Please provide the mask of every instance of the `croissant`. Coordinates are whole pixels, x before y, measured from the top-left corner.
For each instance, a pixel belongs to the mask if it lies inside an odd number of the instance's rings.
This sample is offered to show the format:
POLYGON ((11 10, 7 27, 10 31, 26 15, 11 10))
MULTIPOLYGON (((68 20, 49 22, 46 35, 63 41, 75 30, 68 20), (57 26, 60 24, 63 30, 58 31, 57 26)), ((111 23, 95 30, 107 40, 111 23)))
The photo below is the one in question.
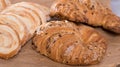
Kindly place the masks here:
POLYGON ((0 12, 6 8, 7 7, 11 5, 11 2, 8 0, 0 0, 0 12))
POLYGON ((36 50, 40 52, 40 54, 42 54, 50 58, 55 61, 66 64, 73 65, 88 65, 95 64, 101 61, 105 53, 107 48, 105 47, 107 46, 106 39, 104 39, 102 35, 101 35, 96 31, 92 28, 81 24, 77 26, 71 22, 67 21, 51 21, 41 26, 37 32, 34 38, 33 39, 33 43, 37 48, 36 50))
POLYGON ((110 10, 110 5, 109 0, 105 1, 107 0, 103 1, 104 0, 100 1, 102 0, 58 0, 54 2, 51 8, 51 12, 50 16, 55 17, 61 18, 62 19, 66 19, 72 21, 76 21, 74 22, 82 23, 80 22, 84 23, 94 26, 98 26, 103 27, 103 28, 113 32, 116 33, 120 33, 120 17, 119 17, 114 14, 113 13, 111 9, 110 10), (106 3, 107 2, 108 2, 107 5, 105 5, 106 3), (103 3, 104 1, 105 3, 103 3))
POLYGON ((4 33, 2 34, 0 34, 0 35, 2 38, 0 41, 0 58, 8 59, 8 58, 12 57, 17 54, 21 47, 22 46, 29 40, 32 38, 35 32, 39 26, 45 23, 46 23, 47 19, 48 18, 50 17, 46 14, 49 14, 49 12, 48 8, 34 3, 24 2, 19 2, 21 3, 17 3, 10 6, 2 11, 0 17, 0 25, 4 25, 6 28, 0 27, 0 30, 4 29, 0 33, 4 33), (16 37, 16 39, 12 38, 15 37, 16 37), (1 41, 4 40, 6 41, 1 41), (10 31, 9 29, 10 27, 10 31), (4 30, 5 28, 5 32, 4 30), (5 50, 5 54, 4 52, 5 50), (9 27, 6 27, 7 26, 9 27), (10 38, 7 38, 8 37, 10 38))

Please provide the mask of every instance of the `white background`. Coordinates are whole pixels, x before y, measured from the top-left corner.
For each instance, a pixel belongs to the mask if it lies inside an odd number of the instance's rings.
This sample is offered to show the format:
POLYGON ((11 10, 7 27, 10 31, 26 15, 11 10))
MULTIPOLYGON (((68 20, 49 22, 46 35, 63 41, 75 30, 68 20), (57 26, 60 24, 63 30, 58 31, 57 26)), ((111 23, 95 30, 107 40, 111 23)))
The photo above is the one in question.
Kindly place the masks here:
POLYGON ((111 5, 113 12, 120 17, 120 0, 112 0, 111 5))

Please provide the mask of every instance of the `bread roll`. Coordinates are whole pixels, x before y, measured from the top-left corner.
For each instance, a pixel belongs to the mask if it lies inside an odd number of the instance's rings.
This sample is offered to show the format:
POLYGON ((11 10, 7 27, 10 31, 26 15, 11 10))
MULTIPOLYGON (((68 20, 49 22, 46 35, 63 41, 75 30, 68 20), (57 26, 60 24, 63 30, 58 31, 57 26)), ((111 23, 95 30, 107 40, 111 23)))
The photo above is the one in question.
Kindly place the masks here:
POLYGON ((96 31, 92 28, 81 24, 77 26, 71 22, 65 21, 52 21, 50 22, 49 22, 44 25, 42 25, 33 39, 33 44, 37 47, 37 51, 53 60, 58 62, 67 64, 72 65, 88 65, 95 64, 101 61, 106 51, 106 47, 107 45, 106 41, 102 35, 101 35, 96 31))

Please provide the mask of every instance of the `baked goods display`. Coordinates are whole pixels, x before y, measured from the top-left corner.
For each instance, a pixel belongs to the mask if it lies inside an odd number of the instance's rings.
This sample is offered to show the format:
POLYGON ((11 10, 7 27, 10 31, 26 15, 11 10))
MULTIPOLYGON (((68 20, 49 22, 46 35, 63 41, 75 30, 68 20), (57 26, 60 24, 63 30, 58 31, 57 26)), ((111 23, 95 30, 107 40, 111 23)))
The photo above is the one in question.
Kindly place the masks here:
POLYGON ((21 47, 22 46, 29 40, 30 40, 32 36, 33 37, 34 34, 37 29, 40 25, 45 23, 47 20, 48 15, 47 17, 47 15, 49 12, 48 8, 34 3, 24 2, 19 2, 21 3, 17 3, 10 6, 5 9, 1 12, 0 19, 0 46, 1 44, 0 49, 0 57, 6 59, 10 58, 11 57, 12 57, 17 54, 21 47))
POLYGON ((7 7, 11 5, 11 2, 8 0, 0 0, 0 12, 6 8, 7 7))
POLYGON ((37 52, 38 51, 42 54, 50 58, 55 61, 71 65, 86 65, 95 64, 99 62, 100 62, 104 55, 106 51, 106 42, 104 38, 95 30, 92 28, 81 24, 77 26, 71 22, 67 21, 53 21, 49 22, 44 25, 42 25, 35 37, 34 36, 33 42, 37 48, 37 52))
POLYGON ((11 4, 9 0, 0 0, 0 58, 7 59, 8 59, 16 55, 21 49, 21 47, 25 45, 27 41, 31 40, 32 38, 32 42, 35 46, 37 51, 41 54, 57 62, 70 65, 89 65, 96 64, 102 61, 106 52, 107 48, 107 43, 108 45, 106 38, 104 37, 97 31, 93 28, 89 26, 85 25, 86 24, 94 26, 99 27, 99 26, 104 28, 115 33, 120 33, 120 18, 114 14, 112 12, 110 5, 110 0, 57 0, 52 4, 51 9, 50 9, 46 7, 35 3, 29 2, 20 2, 15 4, 11 4))
POLYGON ((103 28, 116 33, 120 33, 120 17, 116 16, 112 11, 109 6, 110 4, 109 0, 105 1, 107 0, 103 1, 103 0, 102 1, 98 0, 56 0, 53 4, 51 8, 51 14, 49 14, 53 17, 57 17, 62 19, 66 19, 72 21, 80 23, 84 23, 94 26, 98 26, 103 27, 103 28))

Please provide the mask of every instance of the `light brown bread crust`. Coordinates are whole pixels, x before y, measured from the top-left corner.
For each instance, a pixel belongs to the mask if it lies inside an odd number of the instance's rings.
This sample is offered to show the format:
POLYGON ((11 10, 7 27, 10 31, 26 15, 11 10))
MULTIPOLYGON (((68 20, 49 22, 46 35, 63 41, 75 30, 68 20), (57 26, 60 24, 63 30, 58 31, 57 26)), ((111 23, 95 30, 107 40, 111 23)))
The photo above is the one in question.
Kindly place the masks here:
POLYGON ((86 23, 93 26, 100 26, 108 30, 116 33, 120 33, 120 17, 119 17, 114 14, 113 13, 109 6, 110 5, 105 5, 102 1, 98 0, 56 0, 53 4, 51 8, 51 12, 50 10, 51 14, 49 14, 53 17, 58 17, 62 19, 66 19, 72 21, 82 23, 80 22, 85 23, 86 23))
POLYGON ((46 24, 41 26, 41 27, 37 32, 37 33, 33 39, 33 42, 37 48, 37 52, 38 51, 42 54, 52 59, 53 60, 58 62, 67 64, 72 65, 89 65, 99 63, 102 59, 106 51, 106 40, 96 31, 93 28, 85 26, 81 24, 77 26, 71 22, 65 21, 51 21, 46 24))

